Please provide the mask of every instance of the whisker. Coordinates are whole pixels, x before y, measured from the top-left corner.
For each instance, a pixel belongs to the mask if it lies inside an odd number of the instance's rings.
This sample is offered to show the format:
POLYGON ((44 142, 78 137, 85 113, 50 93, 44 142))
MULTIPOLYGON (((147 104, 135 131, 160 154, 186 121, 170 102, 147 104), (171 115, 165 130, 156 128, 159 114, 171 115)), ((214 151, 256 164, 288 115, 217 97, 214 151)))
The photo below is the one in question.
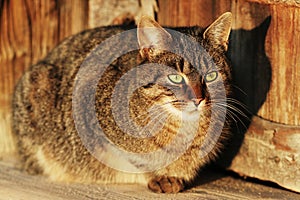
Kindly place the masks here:
POLYGON ((240 106, 244 109, 246 110, 244 111, 247 111, 250 115, 251 113, 251 112, 246 105, 235 99, 231 98, 227 98, 227 101, 230 102, 231 102, 240 106))
MULTIPOLYGON (((152 121, 157 118, 161 115, 166 114, 164 113, 168 112, 163 109, 162 108, 167 104, 162 104, 164 105, 160 105, 156 107, 153 108, 155 109, 150 109, 150 111, 137 116, 135 116, 135 120, 139 120, 140 123, 143 124, 148 120, 150 119, 150 122, 148 124, 152 121)), ((129 121, 125 123, 123 124, 129 126, 131 126, 132 125, 130 121, 129 121)), ((145 126, 147 126, 146 124, 145 126)))
MULTIPOLYGON (((228 102, 231 102, 241 106, 242 107, 246 109, 247 109, 247 106, 239 101, 233 98, 227 97, 226 100, 228 102)), ((213 100, 217 102, 220 101, 224 102, 225 100, 225 99, 215 99, 213 100)))
POLYGON ((240 91, 243 95, 248 96, 248 94, 239 87, 237 86, 238 85, 232 84, 232 86, 240 91))
MULTIPOLYGON (((148 120, 149 116, 147 113, 144 113, 135 117, 134 118, 134 119, 139 121, 139 123, 143 124, 148 120)), ((133 126, 132 121, 133 121, 135 120, 131 120, 127 121, 123 121, 122 123, 122 126, 128 127, 132 127, 133 126)), ((158 111, 157 112, 153 112, 153 114, 151 115, 156 116, 157 113, 161 113, 158 111)))
POLYGON ((220 106, 229 108, 227 110, 227 112, 228 116, 232 118, 231 119, 235 121, 236 125, 238 121, 242 124, 244 128, 248 128, 247 127, 245 124, 235 112, 232 111, 236 111, 239 114, 243 116, 248 120, 250 121, 250 119, 241 111, 237 108, 236 108, 233 106, 231 106, 227 104, 227 105, 216 103, 215 105, 220 107, 220 106))
POLYGON ((164 105, 161 105, 157 107, 156 106, 154 110, 153 108, 148 110, 151 112, 147 112, 142 114, 135 117, 136 119, 140 119, 143 118, 143 121, 140 122, 144 123, 148 118, 149 120, 149 117, 156 116, 156 114, 160 113, 163 109, 157 109, 162 107, 166 104, 162 104, 164 105))
POLYGON ((216 103, 216 104, 221 105, 228 108, 229 109, 230 109, 237 112, 237 113, 241 115, 247 119, 249 119, 247 115, 238 108, 233 105, 229 104, 225 104, 217 102, 216 103))
POLYGON ((157 115, 156 115, 152 118, 151 119, 149 123, 153 122, 154 120, 160 117, 166 113, 168 112, 163 110, 157 115))
MULTIPOLYGON (((251 112, 246 105, 242 103, 235 99, 231 98, 227 98, 226 101, 229 106, 234 110, 238 112, 245 117, 248 118, 244 112, 240 109, 233 104, 235 104, 239 106, 245 110, 248 114, 251 114, 251 112)), ((214 99, 212 100, 211 101, 211 102, 216 103, 224 103, 225 100, 223 99, 214 99)))
POLYGON ((244 120, 240 119, 240 116, 242 116, 249 121, 251 121, 247 115, 239 108, 237 106, 240 106, 242 109, 249 113, 251 113, 244 104, 243 104, 237 100, 232 98, 226 98, 226 104, 224 99, 215 99, 211 100, 210 105, 214 104, 217 106, 221 106, 227 108, 227 112, 229 117, 237 124, 238 120, 243 126, 243 127, 247 128, 247 127, 243 121, 244 120), (238 105, 236 106, 234 105, 238 105))
MULTIPOLYGON (((228 117, 234 121, 236 125, 236 127, 238 127, 237 124, 237 122, 240 122, 243 126, 244 128, 248 128, 247 127, 243 121, 239 118, 237 114, 235 114, 232 110, 228 109, 227 109, 226 113, 228 117)), ((215 106, 220 107, 225 107, 224 105, 216 104, 215 105, 215 106)), ((228 119, 227 117, 226 119, 228 119)))
POLYGON ((164 114, 161 114, 160 116, 156 118, 158 120, 153 121, 155 120, 151 120, 149 124, 143 128, 142 132, 146 131, 146 128, 151 127, 151 130, 149 131, 148 132, 146 135, 148 137, 152 135, 153 136, 153 134, 152 134, 154 129, 156 129, 159 125, 168 120, 171 116, 171 114, 168 114, 166 118, 165 118, 163 122, 162 121, 162 117, 160 117, 164 114), (153 127, 152 124, 150 127, 150 123, 154 123, 153 127))

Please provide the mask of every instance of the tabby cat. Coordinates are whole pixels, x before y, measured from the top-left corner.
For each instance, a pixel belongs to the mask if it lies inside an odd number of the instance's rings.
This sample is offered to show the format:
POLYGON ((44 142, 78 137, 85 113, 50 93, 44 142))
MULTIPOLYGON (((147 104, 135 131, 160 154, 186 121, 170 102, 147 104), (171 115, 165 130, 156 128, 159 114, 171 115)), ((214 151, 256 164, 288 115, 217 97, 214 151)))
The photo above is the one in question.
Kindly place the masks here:
POLYGON ((29 68, 16 87, 13 102, 13 129, 18 141, 19 154, 25 170, 32 174, 42 173, 57 181, 92 183, 136 183, 147 184, 150 190, 161 193, 176 193, 184 190, 185 186, 195 178, 199 169, 215 157, 228 137, 228 121, 222 122, 222 116, 226 115, 226 98, 230 93, 231 71, 226 56, 229 35, 231 27, 231 13, 225 13, 205 29, 195 26, 170 29, 163 28, 155 21, 149 17, 142 17, 137 27, 121 26, 102 27, 84 31, 66 39, 54 49, 41 61, 29 68), (113 53, 126 46, 127 43, 137 43, 138 49, 123 53, 106 66, 95 57, 114 57, 113 53), (202 48, 195 49, 192 44, 183 44, 181 35, 175 37, 174 31, 185 35, 202 48), (108 39, 129 30, 135 30, 127 34, 125 38, 115 37, 114 43, 104 42, 108 39), (182 49, 183 55, 179 55, 167 49, 182 49), (124 154, 113 152, 112 143, 115 149, 121 149, 124 154), (96 127, 101 129, 104 135, 100 136, 96 127), (219 131, 221 136, 210 137, 219 131), (156 151, 161 152, 148 157, 147 156, 156 151), (124 156, 127 152, 131 153, 129 157, 124 156), (212 123, 222 129, 212 127, 212 123), (122 120, 129 117, 131 121, 122 120), (137 132, 133 123, 139 128, 137 132), (209 149, 209 144, 214 147, 209 149))

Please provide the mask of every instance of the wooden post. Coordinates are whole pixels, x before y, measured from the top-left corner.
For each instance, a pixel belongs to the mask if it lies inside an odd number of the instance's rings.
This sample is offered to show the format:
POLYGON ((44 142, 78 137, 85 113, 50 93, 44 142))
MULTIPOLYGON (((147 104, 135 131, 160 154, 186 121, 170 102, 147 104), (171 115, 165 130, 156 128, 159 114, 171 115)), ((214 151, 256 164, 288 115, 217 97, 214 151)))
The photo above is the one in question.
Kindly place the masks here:
MULTIPOLYGON (((270 9, 271 23, 265 41, 265 52, 269 60, 271 68, 271 82, 265 100, 259 109, 257 115, 262 118, 254 117, 253 119, 238 153, 233 160, 229 168, 234 171, 242 175, 253 177, 274 182, 284 187, 295 191, 300 192, 300 108, 300 59, 299 55, 300 49, 300 5, 299 1, 290 0, 284 1, 260 0, 249 0, 249 2, 256 2, 270 9)), ((260 79, 267 78, 266 76, 261 76, 260 79)), ((264 88, 264 85, 259 86, 264 88)))
POLYGON ((258 115, 265 119, 283 124, 300 126, 300 85, 299 87, 300 79, 300 2, 298 7, 294 7, 283 4, 270 5, 272 20, 266 40, 266 52, 271 61, 272 71, 272 83, 266 100, 259 112, 258 115))

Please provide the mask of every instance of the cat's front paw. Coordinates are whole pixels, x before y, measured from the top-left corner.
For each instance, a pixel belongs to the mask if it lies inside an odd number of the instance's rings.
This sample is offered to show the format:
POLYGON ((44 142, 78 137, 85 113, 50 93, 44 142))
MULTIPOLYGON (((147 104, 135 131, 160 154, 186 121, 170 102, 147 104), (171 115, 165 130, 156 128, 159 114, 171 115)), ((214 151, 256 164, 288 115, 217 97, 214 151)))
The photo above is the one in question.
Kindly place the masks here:
POLYGON ((184 188, 184 180, 176 177, 158 176, 160 177, 156 177, 150 180, 148 184, 148 188, 154 192, 159 193, 177 193, 183 190, 184 188))

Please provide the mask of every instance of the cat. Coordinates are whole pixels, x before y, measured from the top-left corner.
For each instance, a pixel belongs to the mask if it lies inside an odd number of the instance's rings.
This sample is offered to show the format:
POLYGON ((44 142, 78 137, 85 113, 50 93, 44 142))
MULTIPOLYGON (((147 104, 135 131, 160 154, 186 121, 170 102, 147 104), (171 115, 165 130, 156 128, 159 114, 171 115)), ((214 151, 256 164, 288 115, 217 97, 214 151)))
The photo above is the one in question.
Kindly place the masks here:
MULTIPOLYGON (((226 54, 231 26, 231 13, 226 12, 205 29, 197 26, 174 28, 174 31, 186 35, 203 48, 204 52, 199 52, 191 46, 182 46, 187 57, 198 61, 200 67, 196 69, 186 58, 166 50, 171 43, 180 45, 180 40, 169 29, 161 27, 155 20, 147 16, 142 17, 137 27, 121 26, 101 27, 84 31, 66 39, 49 53, 45 58, 29 68, 16 86, 13 101, 13 130, 17 139, 19 153, 23 168, 31 174, 43 174, 56 181, 92 183, 138 183, 147 185, 150 190, 159 193, 176 193, 184 190, 186 185, 192 181, 203 166, 216 157, 229 135, 229 122, 225 116, 224 127, 220 116, 226 114, 226 96, 230 95, 231 69, 226 54), (120 34, 129 30, 134 30, 134 34, 128 34, 125 42, 136 41, 139 50, 127 52, 114 60, 103 70, 100 78, 97 72, 98 60, 88 59, 91 54, 100 55, 96 48, 110 37, 120 34), (152 157, 151 163, 142 157, 125 158, 114 153, 104 141, 95 134, 94 124, 100 125, 106 138, 118 148, 138 155, 145 155, 150 152, 154 152, 169 144, 169 149, 152 157), (129 118, 141 128, 140 135, 128 134, 128 130, 119 127, 115 115, 122 121, 124 112, 121 110, 128 105, 129 118), (217 123, 221 124, 220 137, 206 138, 213 116, 217 123), (216 143, 210 151, 200 156, 204 142, 208 138, 207 144, 216 143), (190 145, 182 151, 180 144, 186 142, 184 137, 190 137, 190 132, 194 132, 190 145), (86 65, 85 70, 97 66, 94 71, 78 77, 82 65, 86 65), (137 80, 145 80, 152 79, 149 84, 133 88, 137 80), (225 90, 225 101, 215 102, 223 86, 225 90), (94 93, 86 93, 93 80, 97 80, 94 93), (170 151, 180 151, 176 159, 169 159, 170 151), (96 119, 90 118, 89 113, 94 109, 96 119), (128 171, 115 169, 108 164, 124 169, 128 166, 128 171), (157 168, 144 170, 151 166, 155 167, 157 163, 163 165, 157 168), (86 141, 93 143, 91 148, 84 145, 86 141), (98 160, 97 155, 101 157, 108 165, 98 160), (146 70, 138 67, 148 64, 146 70), (176 133, 181 137, 175 143, 176 133), (91 110, 86 106, 92 101, 91 110), (132 173, 131 169, 135 169, 140 173, 132 173), (79 135, 80 130, 84 132, 85 136, 79 135), (213 111, 214 102, 218 109, 213 111), (127 74, 136 74, 136 77, 127 75, 127 74), (120 92, 115 92, 118 86, 120 92), (74 95, 75 90, 80 95, 74 95), (73 100, 76 96, 78 103, 73 100), (129 90, 132 94, 126 95, 129 90), (167 70, 162 70, 164 65, 167 70)), ((118 41, 113 45, 107 44, 102 52, 109 56, 120 48, 117 44, 125 41, 118 41)), ((131 124, 128 129, 132 129, 131 124)))

